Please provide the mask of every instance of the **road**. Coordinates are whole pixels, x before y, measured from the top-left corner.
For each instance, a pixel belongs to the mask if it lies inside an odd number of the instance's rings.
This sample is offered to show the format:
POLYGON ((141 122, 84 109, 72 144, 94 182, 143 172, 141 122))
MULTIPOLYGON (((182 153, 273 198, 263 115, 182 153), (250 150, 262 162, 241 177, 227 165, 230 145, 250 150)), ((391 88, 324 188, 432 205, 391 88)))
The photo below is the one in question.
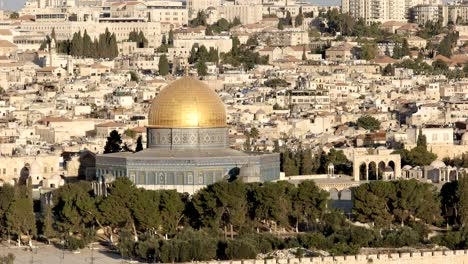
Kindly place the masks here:
MULTIPOLYGON (((110 252, 105 248, 101 246, 95 245, 93 249, 88 248, 80 250, 80 253, 73 253, 69 251, 63 251, 51 245, 46 245, 40 244, 37 248, 32 251, 28 248, 24 247, 19 248, 13 246, 9 248, 5 246, 0 246, 0 255, 6 255, 11 252, 15 257, 14 264, 62 264, 82 264, 86 263, 101 264, 131 263, 128 261, 123 261, 118 254, 110 252)), ((139 262, 131 262, 135 264, 139 262)))

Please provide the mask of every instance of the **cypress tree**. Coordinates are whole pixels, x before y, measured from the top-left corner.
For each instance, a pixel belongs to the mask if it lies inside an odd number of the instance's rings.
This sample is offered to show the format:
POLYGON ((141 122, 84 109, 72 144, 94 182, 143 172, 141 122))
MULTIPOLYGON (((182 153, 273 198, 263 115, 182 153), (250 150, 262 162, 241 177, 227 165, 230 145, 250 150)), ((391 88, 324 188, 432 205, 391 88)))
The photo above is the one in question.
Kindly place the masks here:
POLYGON ((286 25, 291 26, 292 24, 292 20, 291 13, 288 11, 287 10, 286 16, 284 20, 286 25))
POLYGON ((202 60, 207 61, 208 59, 208 51, 204 45, 203 45, 199 47, 197 51, 197 61, 202 60))
POLYGON ((122 143, 121 135, 115 130, 113 130, 110 134, 107 140, 104 150, 104 154, 120 152, 122 149, 121 145, 122 143))
POLYGON ((401 48, 399 43, 396 43, 393 50, 393 58, 396 59, 401 59, 403 55, 402 54, 402 48, 401 48))
POLYGON ((81 36, 81 32, 76 32, 78 33, 75 33, 72 39, 71 46, 71 55, 77 57, 78 57, 82 56, 83 52, 83 46, 82 48, 83 41, 81 36))
POLYGON ((402 44, 401 53, 402 57, 405 56, 406 56, 410 55, 410 51, 409 44, 407 40, 408 39, 404 39, 402 44))
POLYGON ((145 34, 141 31, 140 31, 138 36, 139 42, 139 47, 142 48, 146 48, 148 45, 148 41, 144 35, 145 34))
POLYGON ((218 63, 219 61, 219 59, 218 50, 212 47, 210 47, 210 49, 208 53, 208 60, 209 62, 218 63))
POLYGON ((168 44, 172 46, 174 43, 174 34, 172 30, 172 29, 169 31, 168 44))
POLYGON ((51 34, 51 39, 55 40, 56 42, 56 35, 55 28, 53 28, 51 34))
POLYGON ((159 60, 159 74, 162 76, 167 76, 165 75, 169 74, 169 65, 168 60, 166 56, 167 55, 162 55, 159 60))
POLYGON ((242 24, 240 19, 238 19, 240 18, 236 16, 233 21, 231 26, 233 27, 239 25, 241 25, 242 24))
POLYGON ((108 58, 112 59, 116 58, 118 55, 118 47, 116 37, 117 36, 113 33, 111 36, 109 48, 110 50, 110 57, 108 58))
POLYGON ((100 33, 98 42, 97 44, 98 58, 105 58, 107 55, 106 42, 106 34, 101 34, 100 33))
POLYGON ((190 50, 190 55, 188 59, 188 62, 191 64, 195 63, 197 60, 197 47, 195 43, 192 47, 191 52, 190 50))
POLYGON ((137 143, 136 147, 135 152, 138 152, 143 150, 142 137, 143 136, 139 136, 137 140, 137 143))
POLYGON ((244 151, 251 151, 251 140, 250 135, 247 134, 247 137, 244 143, 243 148, 244 146, 244 151))
POLYGON ((295 26, 297 27, 302 25, 303 23, 303 21, 304 17, 302 12, 302 8, 299 9, 299 14, 296 16, 295 21, 295 26))
POLYGON ((94 38, 93 45, 93 58, 98 59, 100 56, 99 44, 99 40, 96 38, 94 38))
POLYGON ((136 31, 134 30, 132 31, 131 31, 129 35, 129 39, 127 39, 131 42, 137 42, 138 44, 138 35, 136 31))
POLYGON ((208 74, 207 69, 208 71, 207 66, 205 62, 205 60, 199 60, 196 65, 198 75, 201 76, 206 76, 208 74))
POLYGON ((83 41, 82 43, 83 51, 82 55, 85 57, 92 57, 93 54, 92 51, 93 48, 91 47, 93 46, 92 41, 89 35, 88 35, 86 30, 85 29, 84 33, 82 41, 83 41))

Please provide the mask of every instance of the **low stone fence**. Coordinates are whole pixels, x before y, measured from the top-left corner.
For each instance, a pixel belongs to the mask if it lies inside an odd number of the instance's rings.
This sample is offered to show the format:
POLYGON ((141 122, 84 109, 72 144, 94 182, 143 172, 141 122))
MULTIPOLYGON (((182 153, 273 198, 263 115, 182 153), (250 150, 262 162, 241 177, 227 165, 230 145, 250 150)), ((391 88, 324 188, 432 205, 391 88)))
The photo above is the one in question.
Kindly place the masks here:
POLYGON ((443 263, 450 264, 463 264, 468 263, 468 250, 447 250, 445 251, 426 251, 422 252, 400 253, 378 254, 347 256, 338 256, 303 258, 277 259, 253 260, 229 261, 218 261, 196 262, 199 264, 358 264, 381 263, 416 264, 439 264, 443 263))

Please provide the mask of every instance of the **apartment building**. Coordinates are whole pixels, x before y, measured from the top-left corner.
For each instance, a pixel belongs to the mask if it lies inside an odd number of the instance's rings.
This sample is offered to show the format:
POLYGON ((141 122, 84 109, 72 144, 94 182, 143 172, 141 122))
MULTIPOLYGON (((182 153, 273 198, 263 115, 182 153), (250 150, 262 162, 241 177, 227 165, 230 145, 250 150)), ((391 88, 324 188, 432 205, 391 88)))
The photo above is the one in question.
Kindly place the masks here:
POLYGON ((42 23, 32 22, 26 22, 21 24, 21 30, 32 32, 50 34, 54 28, 56 34, 57 40, 64 40, 71 39, 76 32, 84 32, 85 30, 92 39, 96 38, 107 29, 112 33, 115 33, 117 41, 123 41, 128 39, 130 32, 135 31, 142 31, 148 40, 148 46, 151 48, 155 48, 159 47, 162 39, 161 32, 160 22, 147 22, 143 20, 131 19, 114 19, 110 18, 99 21, 77 22, 69 21, 59 23, 53 22, 46 22, 42 23))
POLYGON ((219 13, 221 17, 231 22, 236 18, 239 18, 242 24, 251 24, 256 23, 262 20, 262 14, 263 10, 262 9, 262 5, 224 5, 219 8, 219 13))
POLYGON ((448 6, 444 5, 419 5, 412 8, 410 14, 410 18, 412 22, 423 25, 429 21, 434 22, 441 22, 444 26, 448 24, 449 12, 448 6))
POLYGON ((351 14, 352 16, 365 19, 369 23, 378 22, 382 23, 393 20, 399 21, 403 21, 407 19, 410 13, 410 9, 415 6, 424 4, 429 5, 435 5, 441 2, 439 0, 342 0, 342 12, 351 14))
POLYGON ((187 0, 187 6, 189 18, 193 18, 197 16, 197 14, 199 11, 208 9, 210 7, 217 7, 221 6, 222 2, 222 0, 187 0))

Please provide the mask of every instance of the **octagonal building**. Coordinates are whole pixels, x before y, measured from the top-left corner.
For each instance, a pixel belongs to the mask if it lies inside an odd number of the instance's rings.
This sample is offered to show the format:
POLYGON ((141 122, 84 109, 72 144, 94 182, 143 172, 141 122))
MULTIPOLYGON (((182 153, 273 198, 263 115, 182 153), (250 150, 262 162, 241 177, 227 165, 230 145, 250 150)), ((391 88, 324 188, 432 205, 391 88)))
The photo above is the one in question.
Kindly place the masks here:
POLYGON ((224 179, 237 176, 241 178, 246 182, 259 182, 276 180, 280 179, 280 158, 278 153, 250 153, 234 150, 229 147, 228 128, 226 124, 226 111, 223 103, 215 92, 203 82, 189 77, 184 77, 165 87, 153 101, 149 111, 147 131, 147 148, 137 153, 126 152, 98 155, 96 161, 97 177, 102 177, 109 174, 118 177, 127 176, 139 187, 143 187, 147 189, 174 189, 180 192, 194 193, 205 186, 224 179))

